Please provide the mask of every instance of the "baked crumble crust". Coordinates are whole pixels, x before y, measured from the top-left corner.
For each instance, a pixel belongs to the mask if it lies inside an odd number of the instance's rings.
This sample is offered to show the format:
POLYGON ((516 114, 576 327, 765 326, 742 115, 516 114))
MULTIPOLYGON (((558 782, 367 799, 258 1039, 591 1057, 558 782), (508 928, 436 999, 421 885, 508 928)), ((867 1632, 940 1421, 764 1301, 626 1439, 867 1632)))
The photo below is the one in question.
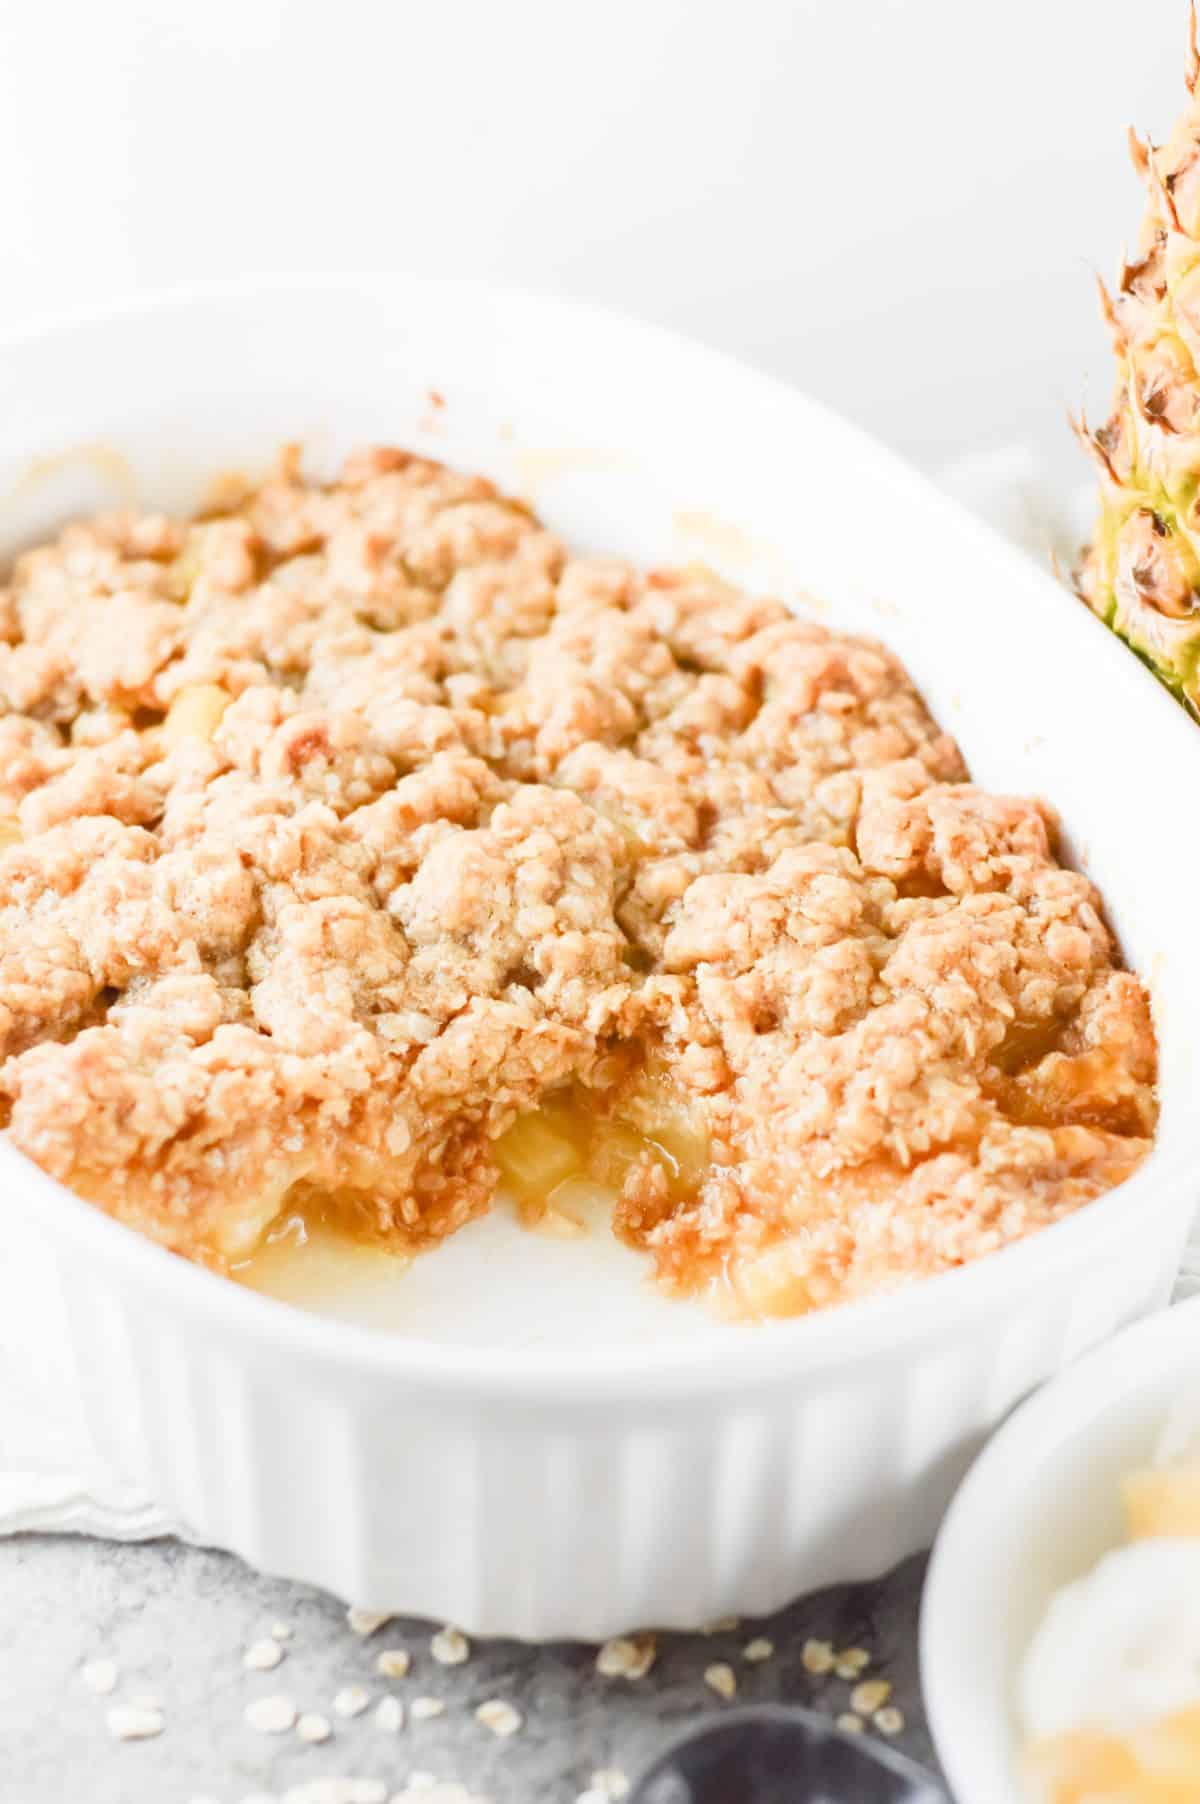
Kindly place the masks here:
POLYGON ((0 1075, 13 1143, 77 1192, 176 1251, 225 1269, 248 1257, 285 1204, 306 1201, 388 1244, 421 1245, 486 1209, 514 1126, 548 1102, 583 1165, 619 1190, 613 1224, 680 1290, 720 1280, 742 1308, 790 1314, 974 1259, 1082 1205, 1135 1169, 1153 1135, 1156 1049, 1145 991, 1120 965, 1091 883, 1056 862, 1053 815, 1043 803, 981 793, 890 652, 741 595, 703 569, 637 571, 615 560, 574 558, 528 511, 486 482, 387 447, 356 453, 330 485, 307 481, 292 450, 268 479, 193 522, 123 512, 80 524, 18 559, 0 599, 0 1075))

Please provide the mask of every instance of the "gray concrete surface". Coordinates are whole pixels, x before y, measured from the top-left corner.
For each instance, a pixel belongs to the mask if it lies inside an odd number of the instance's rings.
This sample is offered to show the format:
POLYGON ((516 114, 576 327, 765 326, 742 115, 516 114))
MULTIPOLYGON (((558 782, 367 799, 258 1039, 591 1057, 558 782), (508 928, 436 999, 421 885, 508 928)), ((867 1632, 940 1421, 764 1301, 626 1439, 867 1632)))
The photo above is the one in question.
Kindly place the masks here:
POLYGON ((618 1766, 634 1777, 675 1734, 720 1704, 702 1680, 708 1663, 727 1660, 738 1673, 740 1702, 797 1701, 835 1715, 849 1708, 850 1682, 808 1674, 800 1656, 807 1637, 871 1649, 871 1674, 889 1679, 907 1724, 897 1743, 920 1760, 932 1758, 917 1690, 915 1639, 922 1560, 910 1561, 878 1585, 841 1588, 810 1597, 769 1619, 710 1636, 663 1635, 651 1674, 637 1683, 598 1677, 594 1649, 568 1643, 533 1650, 511 1642, 475 1644, 467 1664, 446 1669, 430 1658, 430 1625, 398 1618, 368 1640, 351 1633, 340 1605, 321 1593, 258 1575, 230 1556, 164 1543, 130 1547, 27 1535, 0 1543, 0 1804, 240 1804, 260 1793, 279 1798, 303 1781, 334 1774, 379 1779, 398 1791, 414 1769, 461 1780, 497 1804, 572 1804, 596 1767, 618 1766), (244 1706, 256 1696, 282 1692, 332 1719, 335 1737, 323 1746, 303 1746, 294 1735, 265 1737, 244 1722, 244 1706), (161 1699, 166 1727, 155 1740, 115 1744, 105 1727, 107 1705, 145 1692, 161 1699), (391 1734, 374 1724, 373 1702, 387 1693, 444 1697, 446 1714, 391 1734), (283 1663, 271 1673, 244 1670, 242 1652, 278 1619, 294 1629, 283 1663), (481 1700, 501 1696, 521 1710, 525 1725, 511 1740, 498 1741, 472 1714, 481 1700), (83 1663, 107 1655, 121 1669, 120 1687, 111 1699, 92 1695, 80 1677, 83 1663), (370 1688, 373 1710, 349 1722, 335 1716, 332 1699, 339 1688, 357 1681, 370 1688), (379 1649, 400 1644, 411 1650, 412 1670, 404 1681, 384 1681, 373 1669, 379 1649), (772 1660, 748 1666, 740 1650, 757 1633, 776 1642, 772 1660))

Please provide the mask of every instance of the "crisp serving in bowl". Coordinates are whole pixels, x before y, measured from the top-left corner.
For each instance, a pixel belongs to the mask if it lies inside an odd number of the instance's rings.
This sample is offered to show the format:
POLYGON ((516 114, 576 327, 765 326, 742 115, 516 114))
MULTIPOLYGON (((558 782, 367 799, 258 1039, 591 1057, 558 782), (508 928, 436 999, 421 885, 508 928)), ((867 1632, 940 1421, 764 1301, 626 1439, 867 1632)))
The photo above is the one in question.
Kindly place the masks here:
POLYGON ((923 1686, 939 1753, 960 1804, 1135 1804, 1200 1797, 1200 1300, 1194 1299, 1113 1338, 1026 1403, 994 1439, 955 1498, 935 1550, 924 1603, 921 1640, 923 1686))
POLYGON ((780 601, 749 598, 702 566, 641 570, 618 558, 578 557, 494 483, 394 447, 354 453, 330 482, 307 479, 293 450, 264 482, 227 484, 198 519, 127 510, 80 522, 19 558, 0 597, 0 1026, 10 1141, 71 1188, 178 1253, 238 1272, 269 1238, 299 1245, 321 1230, 404 1252, 439 1240, 485 1210, 502 1180, 529 1216, 569 1230, 594 1190, 610 1195, 617 1234, 651 1254, 662 1281, 755 1314, 801 1313, 955 1267, 1060 1219, 1132 1173, 1148 1151, 1156 1115, 1154 1034, 1145 990, 1120 967, 1091 882, 1060 864, 1047 806, 978 790, 896 659, 878 643, 797 618, 780 601))
MULTIPOLYGON (((36 1237, 56 1280, 40 1303, 72 1359, 82 1410, 99 1447, 193 1533, 375 1608, 434 1615, 480 1632, 583 1636, 769 1610, 807 1586, 875 1572, 925 1544, 980 1438, 1034 1385, 1121 1324, 1162 1302, 1177 1268, 1200 1166, 1194 847, 1177 811, 1197 751, 1193 726, 1102 626, 1031 565, 852 428, 788 390, 670 336, 563 303, 416 277, 258 285, 160 299, 0 344, 0 541, 12 568, 98 513, 159 517, 157 554, 77 551, 152 566, 155 600, 85 650, 84 620, 59 641, 63 675, 101 655, 131 691, 158 672, 142 630, 148 609, 179 654, 163 687, 107 705, 74 703, 30 736, 63 760, 13 815, 12 869, 57 834, 65 860, 29 917, 44 918, 49 972, 74 969, 57 938, 72 864, 94 902, 75 927, 92 949, 112 941, 121 908, 139 975, 111 966, 74 1026, 11 1053, 12 1130, 0 1136, 8 1265, 34 1279, 36 1237), (369 1312, 290 1307, 177 1255, 69 1187, 116 1208, 125 1171, 151 1229, 307 1216, 309 1244, 293 1258, 296 1230, 254 1256, 309 1269, 319 1248, 312 1199, 300 1207, 253 1181, 279 1157, 279 1182, 312 1183, 332 1166, 387 1199, 386 1239, 408 1195, 428 1204, 431 1225, 449 1199, 413 1180, 413 1148, 385 1160, 328 1115, 331 1149, 316 1146, 303 1109, 288 1117, 263 1081, 261 1163, 199 1205, 184 1179, 185 1135, 169 1208, 151 1157, 114 1161, 90 1135, 103 1110, 40 1115, 23 1060, 67 1070, 98 1044, 97 1081, 139 1040, 155 1075, 111 1111, 129 1148, 174 1145, 170 1107, 198 1096, 193 1153, 247 1128, 245 1100, 200 1107, 215 1048, 258 1048, 270 1070, 275 1038, 296 1033, 288 1071, 312 1075, 324 1032, 381 1062, 377 1015, 392 1013, 413 1068, 430 1041, 406 990, 460 977, 467 955, 497 967, 480 992, 526 1025, 546 1016, 557 1064, 457 1135, 459 1165, 484 1201, 513 1124, 532 1115, 539 1185, 621 1128, 640 1216, 593 1179, 563 1178, 571 1210, 601 1214, 587 1235, 528 1233, 506 1199, 441 1238, 436 1251, 398 1262, 355 1250, 354 1271, 382 1268, 369 1312), (345 657, 323 655, 319 681, 344 686, 350 734, 364 732, 380 665, 349 654, 392 634, 443 646, 483 633, 486 577, 453 552, 390 590, 360 589, 370 548, 352 534, 340 597, 298 618, 288 669, 262 679, 272 559, 254 550, 250 583, 237 581, 244 509, 262 505, 260 477, 206 522, 212 471, 268 471, 281 443, 302 441, 312 482, 335 485, 353 445, 404 444, 417 461, 356 491, 462 483, 475 497, 447 510, 464 534, 489 519, 514 565, 552 586, 523 649, 557 672, 520 706, 586 731, 602 759, 527 772, 492 768, 506 709, 473 708, 470 697, 514 688, 498 660, 459 695, 415 696, 448 729, 474 722, 483 752, 432 746, 427 764, 294 737, 296 710, 337 715, 332 688, 319 700, 307 634, 345 608, 345 657), (935 1059, 898 1062, 868 1110, 808 1109, 828 1077, 801 1049, 763 1087, 763 1191, 711 1222, 760 1313, 725 1320, 697 1296, 670 1294, 646 1275, 689 1245, 676 1172, 694 1155, 725 1196, 739 1186, 740 1149, 724 1153, 711 1099, 695 1082, 700 1134, 668 1140, 690 1046, 724 1045, 765 1075, 811 1021, 837 1025, 845 1042, 936 1004, 935 1059), (1035 1195, 1053 1220, 1033 1234, 1026 1206, 958 1145, 966 1236, 934 1242, 934 1264, 980 1246, 972 1200, 995 1204, 999 1248, 906 1285, 922 1249, 889 1257, 888 1197, 948 1169, 909 1136, 924 1075, 947 1078, 946 1119, 980 1121, 1007 1149, 1086 1145, 1131 1174, 1107 1195, 1070 1165, 1035 1195), (571 930, 605 965, 639 1035, 602 1075, 581 990, 563 980, 552 895, 536 963, 489 943, 524 794, 548 799, 572 827, 539 843, 572 872, 602 874, 571 930), (367 821, 412 796, 436 758, 474 758, 505 793, 448 795, 422 859, 374 888, 380 863, 342 817, 367 821), (850 1208, 847 1235, 807 1266, 752 1244, 776 1229, 774 1175, 806 1148, 841 1153, 823 1184, 824 1221, 850 1208), (623 781, 638 747, 585 726, 664 699, 653 721, 634 715, 656 794, 676 776, 670 735, 702 748, 675 839, 643 847, 644 792, 623 781), (697 902, 753 894, 742 965, 694 922, 667 969, 667 898, 651 898, 649 871, 690 871, 697 902), (795 766, 818 800, 769 803, 780 815, 757 847, 718 785, 736 763, 711 726, 756 746, 748 804, 795 766), (122 881, 89 890, 105 863, 67 856, 71 833, 97 830, 80 790, 57 825, 35 818, 72 769, 97 774, 122 881), (453 847, 480 847, 492 905, 451 957, 453 847), (944 986, 924 986, 938 927, 967 916, 996 974, 993 1011, 982 964, 959 973, 949 933, 944 986), (233 943, 208 945, 182 979, 205 1010, 168 1007, 168 948, 214 926, 221 896, 233 943), (685 604, 714 623, 750 608, 753 629, 722 652, 670 650, 685 604), (1153 1150, 1141 990, 1116 964, 1088 885, 1150 997, 1159 1057, 1153 1150), (211 879, 183 858, 129 856, 158 846, 151 792, 193 854, 211 831, 211 879), (388 924, 389 957, 326 958, 348 918, 388 924), (888 1159, 885 1191, 849 1202, 853 1121, 871 1158, 888 1159), (217 796, 244 800, 250 858, 218 854, 217 796), (427 621, 392 625, 371 609, 409 601, 458 615, 444 643, 427 621), (865 984, 857 1010, 835 1013, 845 970, 890 971, 893 1002, 865 984), (826 931, 836 984, 798 984, 796 958, 826 931), (555 625, 566 571, 608 570, 555 625), (1050 797, 1062 824, 1054 847, 1047 816, 983 796, 1050 797), (1095 1086, 1105 1119, 1047 1121, 1095 1086), (855 1291, 838 1308, 812 1309, 814 1276, 855 1291), (792 683, 824 700, 792 723, 781 700, 792 683), (22 1120, 48 1133, 37 1162, 18 1149, 22 1120), (92 746, 67 739, 73 713, 99 716, 92 746), (805 907, 788 915, 768 878, 773 869, 805 907), (344 897, 301 896, 306 869, 344 897), (637 658, 617 658, 621 635, 645 627, 637 658), (647 992, 688 998, 650 1019, 647 992), (958 834, 977 835, 980 857, 955 861, 958 834), (1010 1019, 1049 1028, 1012 1038, 996 1063, 1010 1019), (235 647, 242 672, 197 660, 235 647), (297 846, 294 815, 325 823, 297 846), (616 1210, 645 1251, 609 1232, 616 1210)), ((324 497, 287 476, 267 479, 285 508, 351 507, 345 481, 324 497)), ((407 1120, 384 1083, 355 1093, 364 1123, 407 1120)), ((381 836, 409 858, 416 820, 381 836)), ((271 616, 278 625, 301 604, 285 584, 271 616)))

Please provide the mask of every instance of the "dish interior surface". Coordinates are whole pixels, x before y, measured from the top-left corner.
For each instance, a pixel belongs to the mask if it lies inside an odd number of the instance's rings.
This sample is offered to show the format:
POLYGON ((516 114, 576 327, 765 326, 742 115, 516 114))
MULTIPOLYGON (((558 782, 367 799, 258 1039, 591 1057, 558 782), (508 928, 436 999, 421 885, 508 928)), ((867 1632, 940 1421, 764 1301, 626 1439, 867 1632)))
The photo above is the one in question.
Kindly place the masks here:
MULTIPOLYGON (((901 655, 937 717, 961 742, 975 781, 997 790, 1048 796, 1064 813, 1069 848, 1103 889, 1129 965, 1148 976, 1155 993, 1168 1101, 1162 1132, 1167 1152, 1184 1125, 1168 1098, 1193 1056, 1173 1027, 1164 959, 1171 918, 1167 899, 1138 897, 1127 873, 1153 829, 1110 743, 1079 758, 1078 717, 1065 719, 1053 665, 1076 652, 1081 624, 1072 603, 980 534, 981 575, 964 567, 975 533, 948 508, 944 516, 882 458, 878 530, 864 535, 856 505, 822 464, 841 434, 847 450, 861 449, 849 429, 816 420, 805 465, 746 478, 733 451, 684 432, 676 409, 685 375, 664 366, 662 388, 636 422, 623 415, 614 360, 583 370, 555 343, 537 344, 504 315, 493 343, 472 346, 456 326, 454 304, 430 310, 400 347, 385 310, 363 297, 360 342, 351 353, 341 333, 298 403, 287 360, 298 350, 291 321, 230 372, 239 303, 228 300, 229 321, 185 376, 187 432, 168 432, 161 407, 123 395, 119 382, 80 419, 42 414, 38 447, 6 445, 0 462, 5 546, 11 550, 44 536, 65 518, 115 505, 194 506, 215 467, 264 468, 281 439, 303 438, 316 468, 329 471, 355 442, 389 439, 462 469, 479 470, 532 503, 549 526, 585 552, 612 552, 646 563, 703 563, 746 591, 772 593, 818 622, 879 637, 901 655), (372 399, 337 367, 348 357, 357 369, 372 344, 386 380, 372 399), (1011 629, 988 638, 984 670, 970 609, 1008 609, 1011 629), (237 391, 237 418, 222 404, 237 391)), ((295 1298, 421 1339, 521 1345, 730 1337, 755 1330, 711 1321, 699 1306, 660 1297, 642 1281, 643 1262, 604 1232, 530 1236, 510 1202, 405 1269, 329 1241, 304 1280, 290 1274, 284 1235, 277 1269, 265 1258, 253 1280, 269 1291, 295 1298), (464 1290, 479 1300, 464 1319, 464 1290)), ((774 390, 763 392, 761 431, 770 438, 774 390)), ((1147 710, 1166 704, 1148 687, 1137 699, 1147 710)), ((69 367, 55 392, 70 394, 69 367)))

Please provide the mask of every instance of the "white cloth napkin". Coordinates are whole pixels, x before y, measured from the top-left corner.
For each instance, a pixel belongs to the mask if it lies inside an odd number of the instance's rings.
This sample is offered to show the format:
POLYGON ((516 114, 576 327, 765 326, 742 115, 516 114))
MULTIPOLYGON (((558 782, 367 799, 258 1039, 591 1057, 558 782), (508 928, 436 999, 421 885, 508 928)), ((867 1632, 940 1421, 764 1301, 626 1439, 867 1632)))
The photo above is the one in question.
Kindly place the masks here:
MULTIPOLYGON (((6 1227, 5 1261, 0 1266, 0 1534, 28 1530, 87 1533, 115 1540, 138 1540, 169 1534, 187 1537, 187 1527, 166 1514, 147 1493, 101 1461, 90 1442, 65 1362, 66 1330, 49 1254, 35 1233, 19 1224, 6 1227)), ((1036 460, 1021 448, 997 448, 960 461, 942 474, 942 485, 1043 563, 1056 553, 1063 568, 1069 568, 1085 530, 1092 497, 1084 491, 1076 499, 1055 497, 1036 460)), ((1177 1296, 1200 1290, 1200 1240, 1191 1244, 1177 1296)))

